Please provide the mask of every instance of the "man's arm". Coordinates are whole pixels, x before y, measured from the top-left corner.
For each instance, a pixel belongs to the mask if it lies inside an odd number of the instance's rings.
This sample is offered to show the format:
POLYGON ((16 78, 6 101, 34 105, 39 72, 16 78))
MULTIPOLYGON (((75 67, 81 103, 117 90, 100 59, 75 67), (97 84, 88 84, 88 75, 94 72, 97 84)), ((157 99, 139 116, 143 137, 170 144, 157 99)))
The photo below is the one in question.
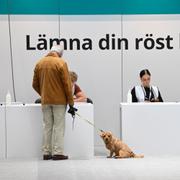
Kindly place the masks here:
POLYGON ((72 87, 69 73, 67 65, 67 63, 65 62, 62 67, 61 69, 61 73, 62 81, 64 88, 67 100, 68 100, 68 104, 70 105, 74 105, 73 97, 72 92, 72 87))
POLYGON ((40 91, 39 78, 37 72, 37 68, 35 68, 34 71, 34 73, 32 85, 33 89, 40 95, 40 91))
POLYGON ((77 102, 87 102, 87 98, 85 94, 77 84, 73 85, 75 86, 75 92, 74 97, 75 95, 74 101, 77 102))
POLYGON ((82 91, 80 92, 79 92, 76 94, 75 95, 74 101, 77 102, 87 102, 87 98, 84 92, 82 91))

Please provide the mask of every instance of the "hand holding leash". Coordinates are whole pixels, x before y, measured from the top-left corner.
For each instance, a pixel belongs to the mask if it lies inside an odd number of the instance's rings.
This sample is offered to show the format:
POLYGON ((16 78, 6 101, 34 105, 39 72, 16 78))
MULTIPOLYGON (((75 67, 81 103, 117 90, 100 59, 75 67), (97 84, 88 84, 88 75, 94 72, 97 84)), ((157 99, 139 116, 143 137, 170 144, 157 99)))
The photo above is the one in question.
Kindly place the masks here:
POLYGON ((71 114, 73 119, 72 124, 72 129, 74 129, 75 117, 75 113, 79 110, 71 105, 69 105, 69 108, 68 113, 70 113, 71 114))
POLYGON ((74 119, 75 116, 75 112, 79 110, 72 105, 69 105, 69 108, 68 113, 70 113, 74 119))

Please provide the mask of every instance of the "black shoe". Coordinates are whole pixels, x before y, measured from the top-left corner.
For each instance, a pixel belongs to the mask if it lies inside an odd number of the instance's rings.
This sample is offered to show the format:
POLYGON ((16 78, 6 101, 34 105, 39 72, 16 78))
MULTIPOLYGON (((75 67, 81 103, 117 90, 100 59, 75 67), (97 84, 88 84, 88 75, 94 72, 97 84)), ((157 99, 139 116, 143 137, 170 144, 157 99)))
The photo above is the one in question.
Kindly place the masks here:
POLYGON ((52 159, 52 155, 43 155, 43 160, 48 160, 52 159))
POLYGON ((52 158, 54 160, 67 160, 68 158, 68 156, 62 155, 53 155, 52 158))

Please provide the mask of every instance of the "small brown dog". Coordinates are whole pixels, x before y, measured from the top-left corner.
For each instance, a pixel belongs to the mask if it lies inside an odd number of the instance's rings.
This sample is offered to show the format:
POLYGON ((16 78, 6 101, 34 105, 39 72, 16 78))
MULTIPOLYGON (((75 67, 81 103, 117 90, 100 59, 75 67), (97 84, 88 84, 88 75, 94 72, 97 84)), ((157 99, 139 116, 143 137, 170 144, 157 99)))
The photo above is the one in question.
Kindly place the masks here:
POLYGON ((108 158, 113 158, 111 157, 118 158, 142 158, 145 156, 143 155, 138 155, 134 154, 132 150, 124 143, 119 139, 113 136, 111 132, 102 132, 100 135, 102 138, 105 144, 107 149, 110 150, 110 156, 109 154, 108 158))

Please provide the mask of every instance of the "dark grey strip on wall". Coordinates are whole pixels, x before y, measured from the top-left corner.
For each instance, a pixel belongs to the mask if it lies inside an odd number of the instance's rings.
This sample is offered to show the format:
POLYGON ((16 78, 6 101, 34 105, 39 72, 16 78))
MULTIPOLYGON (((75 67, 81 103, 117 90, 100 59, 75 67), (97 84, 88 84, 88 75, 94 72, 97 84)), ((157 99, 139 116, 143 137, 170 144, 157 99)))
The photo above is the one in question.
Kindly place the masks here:
MULTIPOLYGON (((123 68, 124 69, 123 65, 124 66, 123 60, 124 62, 123 58, 123 54, 124 52, 122 47, 121 49, 121 101, 125 100, 124 99, 123 97, 124 91, 123 92, 124 80, 124 73, 123 70, 124 72, 123 68)), ((121 38, 123 38, 123 15, 121 15, 121 38)))
MULTIPOLYGON (((123 56, 124 58, 123 54, 124 52, 122 47, 121 50, 121 62, 120 60, 121 64, 121 102, 125 101, 124 100, 123 96, 124 94, 124 89, 123 91, 124 83, 124 66, 123 68, 124 64, 124 61, 123 56)), ((121 115, 122 117, 121 113, 121 109, 120 111, 119 114, 120 112, 119 118, 120 116, 120 138, 122 141, 122 120, 121 115)), ((123 32, 123 15, 121 15, 121 37, 122 39, 124 35, 123 32)))
POLYGON ((15 87, 14 72, 14 66, 13 59, 12 44, 11 29, 10 14, 8 14, 8 30, 9 34, 10 46, 10 58, 11 62, 10 60, 11 68, 11 74, 12 82, 13 92, 14 100, 16 103, 16 94, 15 87))

